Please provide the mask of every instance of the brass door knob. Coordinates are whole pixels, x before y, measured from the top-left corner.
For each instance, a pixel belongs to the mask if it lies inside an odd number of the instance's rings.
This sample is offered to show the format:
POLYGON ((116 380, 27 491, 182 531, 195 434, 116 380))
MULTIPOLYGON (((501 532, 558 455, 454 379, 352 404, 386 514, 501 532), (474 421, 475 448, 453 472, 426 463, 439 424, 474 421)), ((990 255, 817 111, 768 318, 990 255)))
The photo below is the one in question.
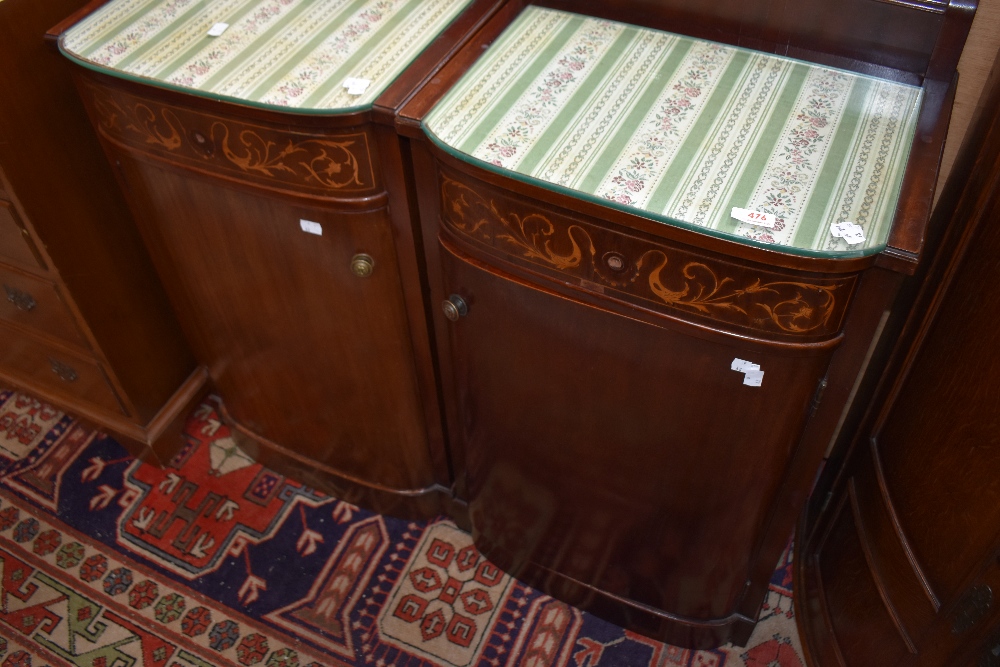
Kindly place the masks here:
POLYGON ((456 321, 468 314, 468 306, 463 298, 456 294, 451 294, 446 301, 442 301, 442 310, 446 318, 451 321, 456 321))
POLYGON ((360 253, 353 256, 351 262, 351 270, 355 276, 362 278, 366 278, 372 275, 374 268, 374 259, 369 255, 364 253, 360 253))

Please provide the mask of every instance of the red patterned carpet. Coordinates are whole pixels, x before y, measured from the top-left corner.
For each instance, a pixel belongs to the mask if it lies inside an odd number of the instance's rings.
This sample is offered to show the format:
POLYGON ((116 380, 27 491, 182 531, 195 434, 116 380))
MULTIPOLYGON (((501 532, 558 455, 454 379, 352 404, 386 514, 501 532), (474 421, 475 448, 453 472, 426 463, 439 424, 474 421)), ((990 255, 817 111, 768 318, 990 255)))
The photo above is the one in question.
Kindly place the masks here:
POLYGON ((748 646, 694 652, 651 641, 549 598, 502 573, 478 553, 468 535, 446 520, 418 524, 373 514, 306 487, 256 464, 238 449, 209 401, 188 420, 186 448, 163 470, 132 460, 116 441, 23 394, 0 390, 0 667, 54 666, 105 667, 306 666, 510 667, 800 667, 804 664, 792 617, 790 554, 778 564, 762 619, 748 646))

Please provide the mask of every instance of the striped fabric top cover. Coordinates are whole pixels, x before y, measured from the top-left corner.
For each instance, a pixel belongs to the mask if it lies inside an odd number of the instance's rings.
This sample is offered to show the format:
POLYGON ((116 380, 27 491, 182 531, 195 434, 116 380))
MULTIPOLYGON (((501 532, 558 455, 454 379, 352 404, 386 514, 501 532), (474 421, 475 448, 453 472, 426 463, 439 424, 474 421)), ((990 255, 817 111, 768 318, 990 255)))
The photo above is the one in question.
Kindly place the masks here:
POLYGON ((368 107, 420 52, 469 4, 470 0, 112 0, 66 32, 60 42, 63 53, 91 68, 205 96, 304 113, 332 113, 368 107), (362 93, 348 91, 343 82, 350 77, 372 81, 362 93), (217 23, 229 24, 220 36, 208 36, 208 32, 217 23))
POLYGON ((846 257, 871 254, 884 248, 893 219, 922 95, 920 88, 759 52, 529 5, 427 116, 424 128, 433 141, 454 155, 508 174, 666 222, 801 255, 846 257), (773 230, 732 219, 733 206, 769 214, 775 219, 773 230), (865 241, 851 244, 831 233, 831 225, 848 220, 862 227, 865 241))

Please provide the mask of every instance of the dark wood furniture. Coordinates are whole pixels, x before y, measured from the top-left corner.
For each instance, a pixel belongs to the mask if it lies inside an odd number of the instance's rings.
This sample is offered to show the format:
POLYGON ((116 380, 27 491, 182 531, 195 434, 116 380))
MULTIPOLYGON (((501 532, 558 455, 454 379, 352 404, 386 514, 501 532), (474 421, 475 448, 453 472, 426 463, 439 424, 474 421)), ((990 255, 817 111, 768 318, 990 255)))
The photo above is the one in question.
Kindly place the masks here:
POLYGON ((1000 608, 996 602, 1000 576, 1000 448, 996 335, 1000 305, 998 254, 1000 250, 1000 189, 1000 71, 995 64, 974 125, 934 215, 948 224, 948 232, 869 411, 857 433, 845 465, 825 472, 810 512, 804 513, 796 555, 795 605, 803 644, 814 667, 873 665, 977 665, 984 667, 1000 664, 1000 608))
POLYGON ((434 517, 451 501, 451 471, 444 444, 428 329, 417 239, 404 169, 404 148, 393 129, 397 111, 499 4, 496 0, 475 1, 367 108, 337 113, 283 111, 234 101, 220 102, 149 81, 136 82, 78 68, 78 87, 186 334, 224 400, 230 422, 248 438, 241 444, 257 459, 353 502, 396 515, 434 517), (301 220, 322 226, 322 235, 304 232, 301 220))
POLYGON ((411 142, 432 303, 445 411, 459 494, 468 499, 476 543, 492 561, 555 596, 671 644, 703 647, 749 639, 771 571, 791 532, 827 447, 857 418, 849 411, 853 397, 865 395, 864 370, 881 352, 880 334, 900 313, 900 287, 924 257, 931 197, 954 89, 954 69, 975 5, 937 2, 760 2, 688 3, 678 2, 536 3, 787 55, 924 86, 925 98, 892 232, 885 250, 867 257, 805 257, 666 225, 459 159, 426 139, 421 123, 435 104, 526 6, 512 1, 402 110, 397 127, 411 142), (763 386, 747 391, 729 368, 734 357, 759 362, 769 375, 763 386), (799 322, 746 314, 781 311, 791 301, 801 308, 799 322), (699 297, 724 295, 740 308, 697 308, 699 297), (640 257, 668 258, 662 284, 640 257), (834 299, 802 302, 822 292, 834 299))
POLYGON ((47 28, 81 6, 83 0, 5 0, 0 7, 0 121, 0 382, 18 387, 114 433, 138 455, 148 456, 150 447, 169 450, 191 403, 200 397, 208 375, 189 350, 73 88, 68 64, 43 40, 47 28))

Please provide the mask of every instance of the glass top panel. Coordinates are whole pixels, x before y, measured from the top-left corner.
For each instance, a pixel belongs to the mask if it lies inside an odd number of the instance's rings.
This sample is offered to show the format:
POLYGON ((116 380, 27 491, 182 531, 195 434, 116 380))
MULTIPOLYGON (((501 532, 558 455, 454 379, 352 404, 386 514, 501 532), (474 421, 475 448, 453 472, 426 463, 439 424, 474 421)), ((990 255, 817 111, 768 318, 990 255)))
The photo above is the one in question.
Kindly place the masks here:
POLYGON ((334 113, 367 108, 404 69, 472 0, 112 0, 66 32, 59 42, 64 53, 88 67, 114 75, 214 98, 302 113, 334 113), (208 34, 216 24, 229 24, 216 37, 208 34), (349 78, 369 80, 348 89, 349 78))
POLYGON ((801 255, 845 257, 873 254, 886 246, 922 98, 921 88, 745 49, 529 5, 426 117, 424 127, 433 141, 453 155, 507 175, 667 223, 750 244, 801 255), (762 215, 773 227, 742 222, 732 217, 734 207, 762 215), (831 226, 847 221, 860 228, 864 241, 844 231, 831 226))

